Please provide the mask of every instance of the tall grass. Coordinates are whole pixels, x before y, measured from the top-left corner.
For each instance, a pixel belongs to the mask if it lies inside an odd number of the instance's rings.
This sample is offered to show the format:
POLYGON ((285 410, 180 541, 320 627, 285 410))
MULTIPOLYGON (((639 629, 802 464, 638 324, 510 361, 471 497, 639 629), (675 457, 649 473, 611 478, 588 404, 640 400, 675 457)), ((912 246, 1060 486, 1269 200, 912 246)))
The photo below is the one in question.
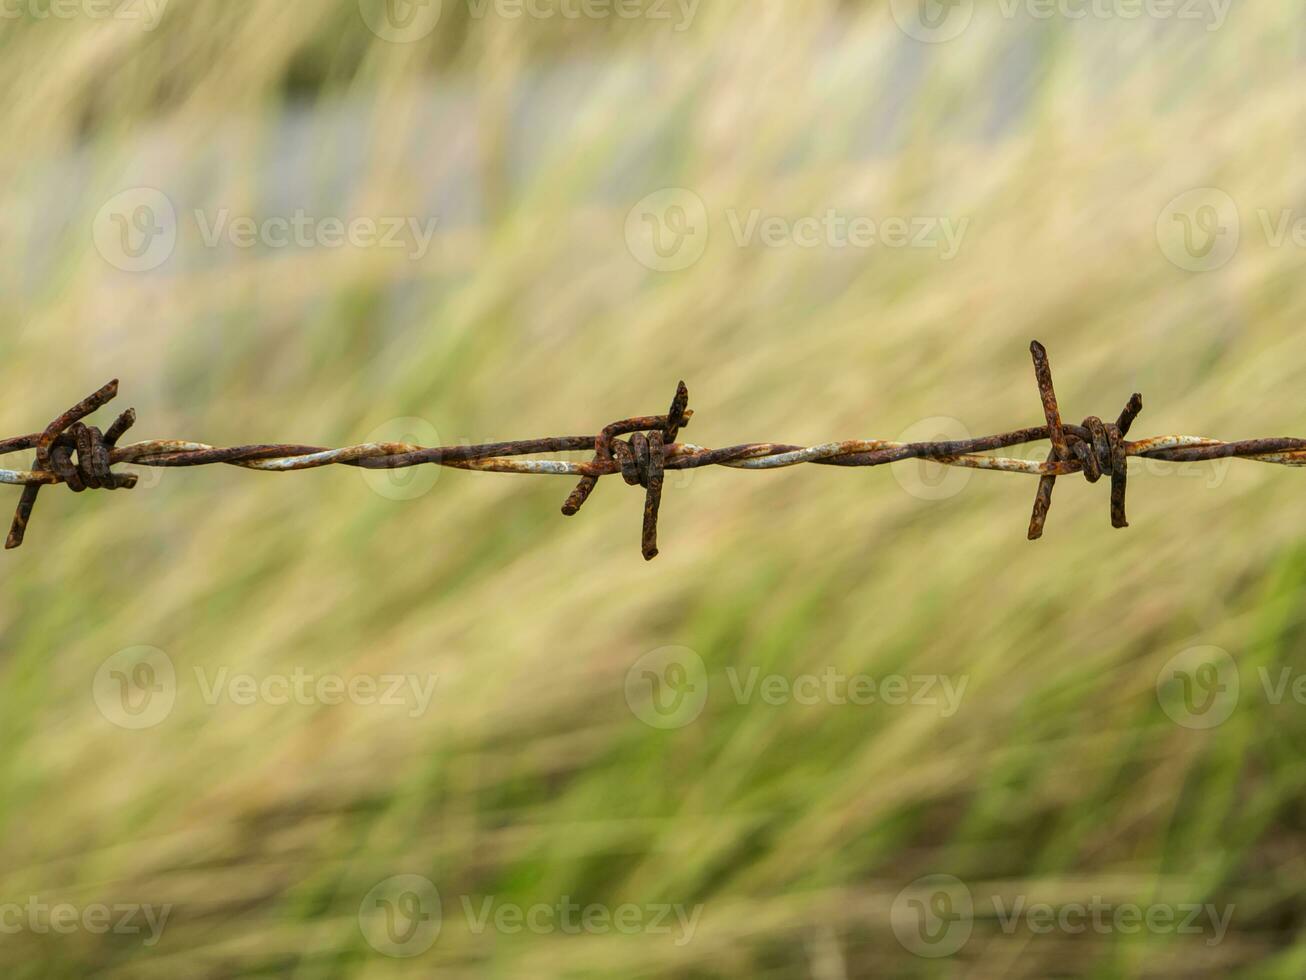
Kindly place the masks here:
MULTIPOLYGON (((1126 976, 1301 975, 1303 706, 1266 702, 1257 671, 1298 670, 1306 560, 1298 474, 1251 464, 1135 475, 1128 532, 1109 529, 1105 490, 1063 480, 1044 541, 1023 540, 1033 481, 983 472, 944 499, 922 499, 938 475, 913 465, 900 470, 694 471, 669 481, 657 562, 638 557, 639 493, 607 480, 578 518, 558 516, 567 481, 443 471, 417 497, 344 468, 283 477, 225 469, 151 471, 133 494, 44 494, 24 549, 4 557, 0 610, 0 903, 172 904, 163 937, 19 929, 0 942, 6 976, 165 976, 1126 976), (1233 906, 1228 934, 1005 932, 991 899, 1233 906), (739 702, 731 682, 760 674, 937 675, 966 682, 960 707, 739 702), (206 702, 199 677, 437 675, 431 707, 206 702), (477 930, 462 903, 528 906, 561 901, 703 906, 691 941, 654 933, 477 930), (976 898, 973 937, 949 959, 915 958, 894 936, 893 905, 905 885, 933 872, 957 876, 976 898), (1158 701, 1156 678, 1170 659, 1195 646, 1223 647, 1240 668, 1243 695, 1228 722, 1207 731, 1175 725, 1158 701), (390 958, 369 946, 358 911, 372 886, 397 873, 427 877, 444 899, 440 939, 418 957, 390 958), (661 646, 690 647, 704 662, 710 696, 697 721, 665 731, 641 723, 623 694, 631 665, 661 646), (111 725, 92 695, 98 668, 115 652, 144 644, 165 652, 178 676, 172 713, 142 731, 111 725)), ((1217 32, 1177 23, 1011 18, 982 3, 966 33, 943 45, 920 44, 899 31, 887 4, 705 2, 684 32, 658 21, 476 18, 449 1, 438 29, 412 45, 379 41, 351 2, 172 0, 156 30, 86 17, 1 23, 0 431, 29 432, 113 375, 141 414, 140 437, 341 444, 427 425, 444 444, 592 430, 616 417, 663 410, 679 377, 690 383, 694 443, 892 437, 923 421, 979 434, 1039 421, 1027 342, 1049 345, 1066 415, 1113 414, 1134 389, 1148 400, 1137 431, 1236 437, 1301 433, 1301 249, 1271 243, 1256 216, 1301 205, 1296 147, 1303 111, 1300 14, 1239 4, 1217 32), (438 217, 431 249, 207 247, 193 214, 284 215, 438 217), (932 249, 740 246, 730 216, 817 216, 948 216, 968 226, 954 259, 932 249), (145 185, 165 192, 180 215, 176 253, 153 272, 122 273, 94 247, 95 216, 116 193, 145 185), (1176 268, 1157 244, 1157 217, 1182 192, 1214 185, 1233 197, 1245 218, 1237 256, 1206 274, 1176 268), (696 193, 712 222, 705 254, 687 269, 656 273, 637 261, 624 233, 632 206, 665 186, 696 193)))

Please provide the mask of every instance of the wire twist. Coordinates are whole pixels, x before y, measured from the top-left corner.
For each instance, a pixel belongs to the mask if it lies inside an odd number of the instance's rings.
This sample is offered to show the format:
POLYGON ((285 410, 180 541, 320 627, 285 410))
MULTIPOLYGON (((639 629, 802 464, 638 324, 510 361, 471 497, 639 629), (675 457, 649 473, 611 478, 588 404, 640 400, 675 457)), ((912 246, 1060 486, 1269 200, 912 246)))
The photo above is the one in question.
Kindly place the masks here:
POLYGON ((174 467, 226 464, 264 471, 287 472, 338 464, 382 470, 432 464, 468 470, 575 476, 580 478, 561 509, 569 517, 579 512, 603 476, 620 474, 626 484, 646 490, 641 547, 646 560, 657 556, 657 525, 666 471, 717 465, 750 470, 776 469, 801 464, 871 467, 914 458, 929 459, 943 465, 1031 474, 1040 477, 1027 537, 1042 537, 1057 477, 1082 473, 1090 484, 1111 477, 1110 515, 1113 527, 1128 527, 1125 509, 1129 458, 1138 457, 1176 462, 1196 462, 1232 457, 1285 465, 1306 465, 1306 439, 1286 437, 1228 442, 1189 436, 1164 436, 1130 442, 1126 437, 1142 408, 1142 396, 1134 393, 1113 425, 1091 415, 1076 427, 1062 422, 1046 349, 1036 341, 1030 346, 1046 424, 968 440, 904 443, 875 440, 850 440, 809 447, 757 442, 714 450, 675 441, 692 417, 687 386, 681 381, 666 415, 635 417, 608 424, 595 436, 566 436, 479 445, 429 448, 400 443, 370 443, 337 449, 289 444, 266 444, 221 448, 193 442, 160 439, 118 447, 119 440, 136 422, 135 410, 127 410, 104 432, 81 421, 118 396, 118 381, 112 381, 53 420, 42 432, 0 441, 0 455, 34 448, 37 456, 32 471, 0 469, 0 483, 24 487, 5 548, 18 548, 23 542, 40 488, 64 483, 74 492, 135 488, 137 475, 113 472, 117 464, 174 467), (989 454, 996 450, 1046 440, 1052 445, 1044 463, 989 454), (525 457, 587 450, 594 452, 588 463, 525 457))

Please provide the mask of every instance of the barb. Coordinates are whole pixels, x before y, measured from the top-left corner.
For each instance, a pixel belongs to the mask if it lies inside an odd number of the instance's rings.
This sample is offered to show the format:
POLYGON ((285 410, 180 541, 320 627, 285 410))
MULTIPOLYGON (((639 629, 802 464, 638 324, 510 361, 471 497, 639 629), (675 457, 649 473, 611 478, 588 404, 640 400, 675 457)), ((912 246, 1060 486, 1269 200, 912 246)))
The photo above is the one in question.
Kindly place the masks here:
POLYGON ((665 471, 716 465, 749 470, 773 469, 802 464, 872 467, 912 458, 928 459, 944 465, 1029 474, 1040 477, 1027 537, 1033 540, 1042 536, 1057 477, 1082 473, 1090 483, 1111 477, 1110 515, 1114 528, 1128 527, 1125 510, 1129 457, 1139 457, 1177 462, 1194 462, 1233 457, 1284 465, 1306 465, 1306 439, 1276 438, 1229 442, 1190 436, 1164 436, 1129 442, 1126 437, 1143 406, 1140 394, 1133 395, 1113 425, 1091 415, 1078 426, 1062 422, 1046 349, 1036 341, 1030 346, 1046 424, 970 440, 910 443, 857 439, 808 447, 760 442, 715 449, 675 441, 691 419, 686 385, 681 381, 666 415, 635 417, 608 424, 595 436, 566 436, 472 446, 429 448, 398 443, 371 443, 338 449, 288 444, 267 444, 220 448, 197 442, 155 440, 118 447, 117 443, 136 421, 134 409, 122 413, 106 432, 81 421, 118 396, 118 382, 114 380, 55 419, 41 432, 0 441, 0 454, 35 449, 35 467, 32 471, 0 470, 0 483, 24 487, 5 548, 22 545, 40 488, 65 483, 71 491, 133 489, 138 477, 112 471, 116 464, 179 468, 223 463, 264 471, 289 472, 336 464, 378 469, 433 465, 492 472, 580 476, 561 511, 569 517, 579 512, 603 476, 620 474, 627 484, 645 489, 642 552, 646 560, 657 556, 657 528, 665 471), (1052 444, 1045 463, 987 454, 1044 439, 1052 444), (588 463, 522 457, 592 450, 588 463))

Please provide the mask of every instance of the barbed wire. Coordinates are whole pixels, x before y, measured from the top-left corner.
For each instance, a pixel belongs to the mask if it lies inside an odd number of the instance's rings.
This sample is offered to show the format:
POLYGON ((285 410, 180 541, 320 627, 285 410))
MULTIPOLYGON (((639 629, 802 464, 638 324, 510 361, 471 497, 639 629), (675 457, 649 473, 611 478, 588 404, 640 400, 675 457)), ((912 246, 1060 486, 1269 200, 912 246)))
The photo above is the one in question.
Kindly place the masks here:
POLYGON ((138 483, 136 474, 113 472, 115 464, 177 468, 225 463, 262 471, 289 472, 336 464, 385 470, 430 464, 469 470, 581 477, 561 509, 568 517, 577 514, 603 476, 620 474, 627 484, 645 488, 642 552, 646 560, 657 556, 657 521, 666 471, 714 465, 749 470, 773 469, 802 464, 869 467, 920 457, 944 465, 1036 475, 1040 478, 1027 537, 1033 540, 1042 536, 1057 477, 1082 473, 1091 484, 1110 476, 1112 526, 1126 528, 1126 489, 1130 456, 1189 463, 1231 457, 1288 465, 1306 465, 1306 439, 1275 438, 1228 442, 1192 436, 1162 436, 1130 442, 1125 438, 1142 408, 1142 396, 1134 393, 1113 425, 1091 415, 1080 426, 1062 423, 1046 349, 1035 340, 1030 346, 1046 424, 975 439, 910 443, 852 439, 808 447, 771 443, 751 443, 714 450, 675 440, 691 419, 687 387, 681 381, 666 415, 631 417, 605 426, 597 435, 565 436, 479 445, 429 448, 402 443, 370 443, 337 449, 288 444, 265 444, 220 448, 197 442, 157 440, 118 446, 118 442, 136 422, 135 410, 126 410, 104 431, 81 421, 118 396, 118 381, 112 381, 53 420, 42 432, 0 441, 0 455, 34 448, 37 455, 33 471, 0 470, 0 483, 24 486, 5 548, 21 546, 41 487, 64 484, 74 491, 131 489, 138 483), (984 454, 1045 439, 1052 445, 1045 462, 984 454), (587 462, 519 457, 593 450, 593 458, 587 462))

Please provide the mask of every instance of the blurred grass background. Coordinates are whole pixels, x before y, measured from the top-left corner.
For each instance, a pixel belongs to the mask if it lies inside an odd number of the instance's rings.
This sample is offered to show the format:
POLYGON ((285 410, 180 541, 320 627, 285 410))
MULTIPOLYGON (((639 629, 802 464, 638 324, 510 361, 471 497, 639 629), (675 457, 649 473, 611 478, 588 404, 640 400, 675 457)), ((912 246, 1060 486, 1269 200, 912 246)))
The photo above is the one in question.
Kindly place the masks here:
MULTIPOLYGON (((1248 462, 1188 477, 1148 470, 1131 481, 1131 531, 1110 530, 1105 489, 1062 480, 1044 541, 1024 540, 1033 480, 983 472, 939 501, 904 489, 938 481, 928 470, 695 471, 669 480, 657 562, 638 556, 639 493, 607 479, 575 520, 557 513, 571 481, 432 470, 414 500, 342 467, 288 477, 226 469, 145 471, 134 494, 44 494, 23 550, 5 555, 0 603, 0 902, 173 903, 163 938, 20 930, 0 937, 6 976, 296 977, 1302 976, 1304 709, 1259 698, 1258 669, 1299 669, 1306 556, 1298 474, 1248 462), (979 906, 1018 894, 1034 901, 1195 902, 1234 907, 1228 935, 1005 933, 979 906), (459 912, 461 895, 510 902, 703 904, 692 942, 656 935, 475 934, 459 912), (736 703, 726 671, 939 674, 968 681, 961 708, 736 703), (366 705, 206 705, 195 680, 230 674, 439 675, 427 712, 366 705), (951 958, 913 957, 890 928, 894 897, 916 877, 955 874, 977 897, 973 937, 951 958), (1227 723, 1207 731, 1177 726, 1157 702, 1157 673, 1185 648, 1220 646, 1238 663, 1244 695, 1227 723), (428 877, 445 901, 439 941, 411 959, 382 956, 359 928, 359 904, 377 882, 399 873, 428 877), (697 721, 665 732, 641 723, 624 698, 627 670, 649 651, 675 644, 703 657, 711 692, 697 721), (176 706, 154 728, 111 725, 90 693, 101 663, 137 644, 164 650, 177 670, 176 706)), ((1302 207, 1303 19, 1288 5, 1236 3, 1218 30, 1175 20, 1006 16, 982 2, 961 37, 934 45, 907 36, 886 3, 705 1, 691 20, 482 16, 447 0, 437 28, 410 44, 378 39, 353 0, 171 0, 154 30, 102 16, 1 22, 0 432, 29 432, 114 375, 141 418, 134 437, 345 445, 419 418, 447 444, 591 431, 615 417, 664 411, 678 378, 689 382, 696 444, 890 437, 939 415, 977 435, 1041 420, 1026 345, 1048 344, 1066 416, 1114 415, 1133 389, 1148 400, 1135 432, 1244 437, 1302 433, 1302 252, 1266 240, 1252 214, 1302 207), (945 215, 969 220, 963 248, 948 262, 931 250, 738 246, 725 212, 820 216, 829 208, 862 215, 945 215), (439 218, 431 250, 203 247, 192 212, 271 216, 309 213, 439 218), (1245 218, 1237 255, 1207 274, 1177 268, 1157 245, 1157 217, 1177 194, 1213 185, 1233 196, 1245 218), (180 214, 176 251, 156 270, 124 273, 96 250, 91 229, 105 202, 140 185, 163 190, 180 214), (693 190, 713 220, 703 259, 680 271, 654 272, 638 262, 623 232, 632 206, 665 186, 693 190)))

